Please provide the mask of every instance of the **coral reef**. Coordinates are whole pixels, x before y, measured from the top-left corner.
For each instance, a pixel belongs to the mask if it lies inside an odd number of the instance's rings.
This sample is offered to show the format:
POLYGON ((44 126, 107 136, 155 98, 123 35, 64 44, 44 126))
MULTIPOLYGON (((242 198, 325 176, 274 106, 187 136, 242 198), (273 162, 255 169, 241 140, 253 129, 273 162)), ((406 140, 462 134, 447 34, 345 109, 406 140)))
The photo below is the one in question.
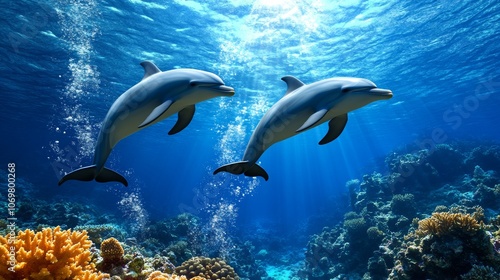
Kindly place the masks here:
POLYGON ((91 241, 96 244, 100 244, 105 236, 111 235, 116 237, 118 236, 123 237, 123 235, 120 230, 116 225, 112 224, 86 224, 84 225, 80 225, 73 228, 75 230, 81 231, 85 230, 91 241))
POLYGON ((89 205, 84 205, 79 203, 63 202, 47 203, 36 200, 36 201, 21 202, 18 214, 23 221, 33 220, 37 224, 45 224, 51 226, 60 226, 72 228, 85 223, 87 221, 93 216, 97 215, 96 209, 89 205))
POLYGON ((368 228, 366 221, 364 218, 356 218, 354 219, 345 220, 344 223, 344 227, 347 231, 352 241, 355 241, 362 237, 368 228))
MULTIPOLYGON (((188 279, 184 276, 168 275, 170 274, 163 273, 159 271, 154 271, 148 276, 147 280, 186 280, 188 279)), ((196 280, 202 280, 205 278, 199 278, 196 280)))
POLYGON ((157 222, 151 225, 149 232, 149 236, 158 240, 162 243, 168 246, 172 242, 176 242, 182 237, 187 237, 192 230, 199 224, 199 218, 187 213, 183 213, 173 218, 157 222))
POLYGON ((196 276, 214 280, 216 279, 225 280, 238 280, 240 279, 232 267, 227 264, 222 259, 218 258, 194 257, 175 269, 175 273, 178 275, 183 275, 190 279, 194 279, 196 276))
MULTIPOLYGON (((110 273, 117 279, 145 279, 150 276, 153 272, 157 272, 155 275, 167 278, 168 280, 170 276, 174 277, 173 273, 176 267, 164 256, 157 255, 153 257, 145 257, 137 251, 141 251, 137 247, 124 245, 125 254, 123 258, 123 262, 116 264, 116 263, 108 267, 110 273)), ((97 267, 101 269, 102 263, 98 263, 97 267)), ((171 278, 174 279, 178 278, 171 278)))
POLYGON ((469 279, 475 275, 487 274, 492 275, 500 272, 500 254, 496 252, 484 226, 470 214, 460 213, 440 212, 442 213, 433 213, 431 217, 420 221, 416 230, 405 237, 407 241, 403 243, 396 257, 396 262, 388 279, 458 279, 463 276, 469 279))
POLYGON ((7 279, 102 279, 109 276, 97 272, 93 263, 91 263, 90 249, 92 242, 89 240, 85 231, 81 232, 68 230, 62 231, 59 226, 55 228, 47 228, 42 231, 36 233, 31 230, 20 231, 15 238, 9 235, 0 238, 0 278, 7 279), (15 260, 10 258, 11 246, 13 245, 8 242, 14 243, 15 251, 12 255, 15 260))
MULTIPOLYGON (((238 275, 242 278, 253 280, 261 279, 265 279, 267 274, 262 264, 268 264, 273 261, 269 257, 269 253, 267 250, 263 249, 258 250, 250 241, 238 242, 232 251, 232 259, 228 262, 232 266, 238 271, 238 275)), ((259 234, 256 238, 260 238, 263 236, 259 234)), ((249 235, 248 239, 253 239, 249 235)), ((259 240, 254 240, 261 244, 259 240)), ((272 243, 268 240, 268 244, 272 243)))
MULTIPOLYGON (((186 276, 179 276, 172 274, 163 273, 159 271, 154 271, 148 276, 147 280, 187 280, 186 276)), ((198 276, 194 276, 196 277, 191 278, 191 280, 207 280, 206 278, 198 276)))
POLYGON ((438 144, 432 149, 416 149, 409 153, 393 153, 386 158, 386 163, 389 167, 391 172, 389 176, 388 180, 394 193, 403 193, 416 190, 427 191, 445 182, 455 180, 464 174, 467 169, 464 161, 466 156, 459 150, 459 145, 438 144), (452 168, 448 163, 450 162, 456 163, 452 168))
POLYGON ((145 243, 147 246, 146 250, 154 253, 152 254, 160 253, 168 257, 173 264, 178 265, 196 255, 202 253, 196 248, 200 246, 200 244, 196 244, 196 242, 192 240, 192 232, 196 232, 199 231, 199 218, 187 213, 183 213, 173 218, 156 222, 151 225, 148 232, 148 239, 145 243))
POLYGON ((473 265, 472 269, 467 273, 461 276, 461 280, 495 280, 500 279, 500 273, 496 272, 492 267, 487 266, 483 266, 473 265))
POLYGON ((491 145, 478 145, 474 147, 470 153, 466 156, 465 163, 469 166, 479 165, 480 166, 487 170, 493 170, 500 173, 500 146, 495 144, 491 145))
POLYGON ((367 229, 367 237, 371 242, 375 242, 378 243, 382 240, 384 236, 384 232, 379 229, 376 227, 371 227, 367 229))
POLYGON ((305 254, 306 258, 306 269, 302 274, 308 279, 329 279, 346 272, 348 268, 354 266, 349 260, 349 256, 351 253, 350 243, 346 240, 347 236, 346 232, 340 227, 333 228, 335 229, 324 228, 320 234, 313 236, 307 246, 307 250, 305 254))
MULTIPOLYGON (((87 231, 88 236, 91 241, 97 244, 101 243, 102 239, 109 237, 123 238, 127 234, 115 223, 119 220, 110 214, 100 214, 104 211, 97 205, 88 203, 81 203, 73 201, 69 202, 64 202, 45 200, 27 195, 25 199, 19 201, 18 208, 16 212, 16 226, 21 229, 26 229, 41 230, 47 227, 54 227, 58 226, 62 229, 66 229, 70 228, 76 231, 87 231)), ((7 208, 0 208, 0 217, 5 217, 8 215, 4 212, 7 208)), ((4 220, 0 220, 0 234, 2 232, 4 220)), ((24 188, 19 188, 21 193, 30 193, 24 188)), ((32 185, 25 182, 27 188, 32 185)), ((0 188, 0 195, 3 193, 0 188)), ((66 200, 73 200, 73 197, 66 200)))
MULTIPOLYGON (((120 229, 112 215, 101 215, 90 205, 62 202, 48 203, 34 199, 20 202, 17 214, 22 228, 39 228, 40 232, 22 231, 15 237, 15 273, 8 271, 11 254, 9 240, 13 236, 0 237, 0 279, 102 279, 110 274, 113 279, 148 279, 152 280, 173 279, 232 279, 267 280, 276 278, 283 266, 290 267, 293 251, 287 247, 290 238, 303 245, 308 240, 303 267, 295 276, 309 280, 344 279, 500 279, 500 147, 495 145, 479 145, 475 143, 453 143, 436 145, 426 150, 415 146, 386 156, 387 170, 364 175, 361 180, 350 180, 346 185, 351 210, 342 217, 348 202, 335 219, 320 219, 331 223, 319 223, 307 234, 291 237, 283 233, 265 229, 271 225, 261 225, 232 240, 230 248, 224 252, 224 259, 193 256, 221 256, 221 252, 213 249, 209 237, 201 229, 199 218, 189 214, 182 214, 170 219, 154 222, 140 235, 132 235, 120 229), (57 229, 42 227, 60 225, 57 229)), ((6 221, 0 219, 0 232, 8 229, 6 221)))
POLYGON ((416 206, 414 200, 415 198, 413 194, 395 194, 392 199, 391 204, 391 209, 393 214, 398 215, 402 215, 406 217, 414 217, 417 211, 416 206))
POLYGON ((473 200, 478 203, 486 207, 494 207, 500 203, 500 179, 496 176, 496 172, 490 170, 485 172, 480 166, 476 165, 474 168, 474 171, 472 177, 469 176, 463 183, 465 187, 469 187, 472 189, 476 189, 473 195, 473 200))
POLYGON ((170 244, 165 250, 163 250, 167 255, 172 263, 180 264, 184 261, 193 257, 193 252, 191 248, 190 247, 188 242, 183 240, 179 240, 170 244))
POLYGON ((388 174, 376 172, 363 176, 362 180, 352 180, 346 183, 352 212, 346 213, 340 227, 324 228, 322 232, 311 237, 307 246, 305 264, 299 275, 308 279, 388 279, 440 279, 471 279, 477 275, 496 275, 500 270, 498 261, 500 249, 500 221, 494 219, 488 222, 488 218, 497 217, 500 203, 500 149, 497 145, 457 142, 456 143, 435 145, 430 149, 421 149, 417 146, 409 146, 404 150, 388 155, 385 161, 388 167, 388 174), (451 273, 451 266, 461 268, 451 273))

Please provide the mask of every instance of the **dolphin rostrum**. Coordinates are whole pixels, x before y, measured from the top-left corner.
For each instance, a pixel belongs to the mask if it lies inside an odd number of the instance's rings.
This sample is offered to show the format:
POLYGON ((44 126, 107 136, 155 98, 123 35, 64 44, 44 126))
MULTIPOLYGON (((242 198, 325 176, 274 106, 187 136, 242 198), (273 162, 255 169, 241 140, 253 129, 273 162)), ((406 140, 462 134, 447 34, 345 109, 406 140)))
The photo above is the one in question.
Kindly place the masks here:
POLYGON ((321 145, 326 144, 336 139, 342 132, 347 122, 347 113, 377 100, 388 99, 393 96, 390 90, 377 88, 375 84, 367 79, 344 77, 326 79, 307 85, 296 78, 291 76, 286 76, 281 79, 287 84, 288 88, 284 96, 270 108, 257 125, 247 145, 242 161, 231 163, 220 167, 214 171, 214 175, 222 171, 238 175, 243 174, 250 177, 261 176, 267 181, 269 176, 266 171, 256 163, 263 153, 273 144, 329 121, 329 131, 319 143, 321 145))
POLYGON ((194 69, 177 69, 161 72, 157 66, 151 62, 145 61, 140 63, 145 71, 143 79, 125 92, 112 104, 102 124, 95 149, 93 165, 83 167, 65 175, 57 184, 61 185, 68 180, 90 181, 94 179, 98 182, 109 182, 114 181, 119 182, 127 186, 127 181, 123 176, 112 170, 103 166, 115 145, 124 138, 146 127, 154 124, 178 112, 178 120, 168 134, 175 134, 186 128, 193 118, 196 103, 219 96, 233 96, 235 92, 233 88, 225 86, 221 78, 212 73, 194 69))

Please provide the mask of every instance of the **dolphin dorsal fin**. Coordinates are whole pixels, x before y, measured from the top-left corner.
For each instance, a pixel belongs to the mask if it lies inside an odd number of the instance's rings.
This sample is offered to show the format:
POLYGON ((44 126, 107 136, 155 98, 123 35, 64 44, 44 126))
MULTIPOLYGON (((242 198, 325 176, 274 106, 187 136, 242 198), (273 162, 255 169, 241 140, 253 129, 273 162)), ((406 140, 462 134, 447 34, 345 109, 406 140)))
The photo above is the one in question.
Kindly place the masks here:
POLYGON ((144 61, 139 64, 144 68, 145 71, 144 75, 142 79, 143 80, 154 74, 161 72, 161 70, 153 63, 149 61, 144 61))
POLYGON ((287 91, 285 94, 286 95, 295 90, 305 85, 303 82, 296 78, 292 76, 285 76, 281 78, 287 85, 288 86, 287 91))

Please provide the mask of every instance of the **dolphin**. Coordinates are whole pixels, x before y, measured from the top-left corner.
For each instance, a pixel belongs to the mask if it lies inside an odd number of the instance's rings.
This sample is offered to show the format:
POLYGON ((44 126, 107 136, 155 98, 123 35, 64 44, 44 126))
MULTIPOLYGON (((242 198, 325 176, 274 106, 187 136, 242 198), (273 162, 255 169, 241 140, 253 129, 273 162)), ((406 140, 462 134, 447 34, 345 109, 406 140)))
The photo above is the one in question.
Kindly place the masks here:
POLYGON ((256 163, 263 153, 273 144, 308 130, 328 121, 328 132, 319 143, 321 145, 326 144, 336 139, 342 132, 348 120, 347 113, 377 100, 390 99, 393 95, 390 90, 377 88, 375 84, 367 79, 348 77, 341 77, 326 79, 307 85, 293 76, 286 76, 281 79, 287 84, 287 90, 284 96, 270 108, 257 125, 247 145, 242 161, 231 163, 220 167, 214 171, 214 175, 223 171, 238 175, 242 174, 252 177, 261 176, 267 181, 269 177, 266 171, 256 163))
POLYGON ((178 112, 178 120, 168 134, 175 134, 186 128, 193 118, 196 103, 219 96, 233 96, 235 92, 233 88, 225 85, 221 78, 212 73, 194 69, 176 69, 163 72, 154 64, 148 61, 144 61, 139 64, 144 68, 145 73, 141 81, 123 93, 111 106, 102 124, 95 149, 93 164, 76 170, 63 176, 58 183, 60 185, 69 180, 106 182, 117 181, 128 187, 127 181, 123 176, 112 170, 103 166, 112 150, 119 141, 130 135, 156 123, 178 112))

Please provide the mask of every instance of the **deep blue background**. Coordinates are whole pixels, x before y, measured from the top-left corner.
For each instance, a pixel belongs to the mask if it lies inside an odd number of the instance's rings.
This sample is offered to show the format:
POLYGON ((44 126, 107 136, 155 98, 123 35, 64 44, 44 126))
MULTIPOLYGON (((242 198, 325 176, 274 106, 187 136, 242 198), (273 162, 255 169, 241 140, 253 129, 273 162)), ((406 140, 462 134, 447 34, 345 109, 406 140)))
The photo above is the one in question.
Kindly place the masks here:
POLYGON ((396 148, 413 143, 450 142, 457 139, 499 140, 500 70, 500 4, 496 1, 463 1, 450 5, 449 1, 204 1, 168 1, 164 2, 128 1, 21 1, 0 3, 1 18, 0 95, 1 145, 0 165, 16 162, 18 176, 32 183, 40 197, 48 199, 58 196, 100 204, 114 211, 118 199, 130 192, 138 193, 146 210, 154 218, 169 217, 187 209, 195 210, 210 209, 195 213, 211 215, 223 205, 235 205, 239 223, 250 223, 265 220, 287 227, 303 224, 314 215, 332 215, 346 203, 346 180, 361 178, 363 174, 384 170, 383 157, 396 148), (237 91, 233 98, 218 98, 197 105, 197 112, 189 127, 177 135, 166 135, 177 119, 171 118, 124 140, 117 145, 106 165, 126 175, 131 185, 128 189, 114 183, 70 182, 59 188, 57 182, 64 172, 92 162, 93 147, 101 122, 110 106, 118 96, 141 79, 144 71, 138 64, 143 60, 152 60, 163 70, 179 67, 198 68, 216 73, 237 91), (219 165, 240 159, 252 131, 265 111, 284 94, 286 88, 280 77, 293 74, 306 83, 336 76, 353 76, 366 78, 395 93, 391 100, 377 102, 351 113, 347 127, 339 139, 323 147, 317 144, 326 132, 326 127, 319 127, 272 146, 259 161, 271 176, 268 182, 229 175, 210 175, 219 165), (436 131, 444 135, 433 140, 436 131))

